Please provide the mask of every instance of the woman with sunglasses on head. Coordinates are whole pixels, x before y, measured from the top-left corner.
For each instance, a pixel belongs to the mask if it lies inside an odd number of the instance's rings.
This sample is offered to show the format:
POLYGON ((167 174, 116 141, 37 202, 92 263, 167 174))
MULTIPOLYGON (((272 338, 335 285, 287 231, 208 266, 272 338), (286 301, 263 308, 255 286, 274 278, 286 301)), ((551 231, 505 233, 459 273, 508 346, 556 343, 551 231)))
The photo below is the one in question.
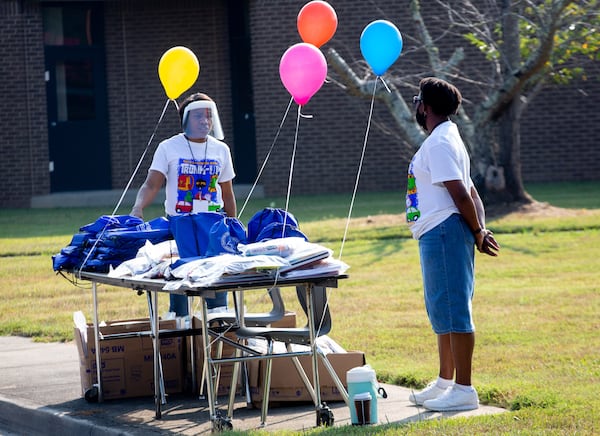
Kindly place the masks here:
POLYGON ((478 395, 471 382, 472 360, 475 341, 475 328, 472 317, 472 303, 474 288, 474 250, 496 257, 499 246, 490 230, 485 228, 485 214, 483 204, 470 176, 470 160, 456 124, 449 118, 458 111, 462 98, 458 88, 443 80, 431 77, 420 80, 420 94, 413 98, 418 123, 429 135, 415 154, 409 166, 406 202, 408 223, 414 238, 418 240, 426 310, 433 330, 437 337, 439 364, 439 377, 420 392, 410 394, 409 399, 412 403, 436 411, 449 411, 478 409, 478 395))

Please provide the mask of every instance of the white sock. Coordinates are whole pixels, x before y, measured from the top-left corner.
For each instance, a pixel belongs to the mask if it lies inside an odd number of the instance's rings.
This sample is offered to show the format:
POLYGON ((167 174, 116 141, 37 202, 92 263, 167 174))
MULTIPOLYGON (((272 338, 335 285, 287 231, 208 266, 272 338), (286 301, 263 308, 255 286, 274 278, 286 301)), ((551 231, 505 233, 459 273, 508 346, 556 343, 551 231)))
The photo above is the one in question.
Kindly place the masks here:
POLYGON ((455 385, 454 383, 454 388, 461 391, 466 392, 471 392, 475 389, 471 386, 473 385, 463 385, 456 383, 455 385))
POLYGON ((437 386, 442 389, 446 389, 448 387, 453 385, 454 384, 453 380, 444 379, 444 378, 438 376, 436 383, 437 386))

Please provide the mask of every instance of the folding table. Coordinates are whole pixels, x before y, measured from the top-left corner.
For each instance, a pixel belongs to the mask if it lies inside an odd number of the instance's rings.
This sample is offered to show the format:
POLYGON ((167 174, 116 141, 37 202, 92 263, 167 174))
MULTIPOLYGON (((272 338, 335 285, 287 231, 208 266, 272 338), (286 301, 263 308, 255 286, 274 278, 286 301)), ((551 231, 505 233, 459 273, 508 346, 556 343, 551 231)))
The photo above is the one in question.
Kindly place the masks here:
MULTIPOLYGON (((334 421, 331 411, 322 405, 319 380, 317 348, 315 341, 316 326, 310 295, 312 287, 319 286, 330 288, 337 288, 338 280, 348 278, 345 274, 304 276, 295 278, 273 277, 249 281, 243 280, 236 284, 235 280, 203 286, 182 285, 177 290, 164 290, 167 280, 124 277, 110 277, 106 274, 82 271, 77 273, 78 278, 91 281, 93 298, 93 310, 94 338, 96 350, 100 348, 97 288, 99 284, 128 288, 140 292, 146 292, 148 297, 154 356, 154 375, 156 418, 161 420, 161 404, 165 403, 161 387, 160 354, 160 338, 163 333, 159 331, 158 302, 158 292, 173 293, 190 297, 199 297, 202 302, 202 319, 207 320, 201 330, 203 341, 204 362, 208 362, 209 380, 207 384, 207 396, 210 417, 214 432, 232 428, 230 417, 221 415, 216 406, 216 388, 213 382, 214 365, 232 362, 266 358, 266 355, 250 355, 229 358, 213 359, 210 346, 211 342, 209 332, 210 328, 206 298, 214 298, 217 292, 234 292, 237 300, 236 306, 238 323, 243 323, 244 291, 263 290, 273 287, 304 286, 307 292, 308 312, 308 324, 311 334, 309 351, 271 354, 270 358, 306 355, 311 354, 314 396, 316 405, 317 425, 323 424, 328 425, 334 421)), ((329 373, 332 377, 345 402, 349 404, 347 391, 325 356, 321 356, 329 373)), ((98 388, 98 400, 102 402, 101 363, 100 353, 96 352, 96 361, 98 388)), ((169 332, 173 335, 186 336, 201 333, 193 329, 189 329, 176 332, 169 332)), ((220 340, 226 340, 223 336, 220 340)))

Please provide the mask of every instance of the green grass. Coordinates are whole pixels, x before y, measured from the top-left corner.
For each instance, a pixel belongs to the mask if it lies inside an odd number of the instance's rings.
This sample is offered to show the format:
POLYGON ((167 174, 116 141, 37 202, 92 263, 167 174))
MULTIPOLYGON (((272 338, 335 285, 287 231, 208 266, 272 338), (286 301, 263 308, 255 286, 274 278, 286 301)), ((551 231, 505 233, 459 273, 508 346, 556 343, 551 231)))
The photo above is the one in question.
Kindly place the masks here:
MULTIPOLYGON (((349 427, 308 430, 299 434, 461 435, 466 434, 600 434, 600 402, 596 389, 600 382, 600 182, 534 185, 526 187, 536 199, 574 210, 566 216, 526 217, 511 215, 489 219, 503 250, 496 260, 479 254, 476 262, 477 274, 474 314, 477 330, 473 378, 482 403, 503 406, 511 411, 498 415, 425 422, 401 426, 385 425, 366 429, 349 427)), ((437 373, 436 344, 424 311, 417 245, 402 222, 403 197, 400 193, 358 194, 341 259, 350 265, 349 275, 331 295, 333 330, 330 336, 349 350, 362 350, 382 381, 419 388, 437 373), (379 222, 377 215, 390 215, 379 222)), ((88 284, 78 287, 52 272, 51 256, 67 244, 79 227, 110 211, 98 209, 59 209, 51 210, 0 210, 0 335, 22 335, 45 341, 66 341, 72 339, 72 313, 80 309, 91 319, 92 302, 88 284)), ((312 239, 332 248, 338 257, 345 229, 350 195, 301 197, 290 199, 290 209, 298 218, 302 230, 312 239)), ((147 316, 147 301, 130 290, 102 286, 99 294, 100 317, 107 320, 147 316)), ((265 206, 285 207, 282 198, 251 201, 242 219, 245 223, 252 213, 265 206)), ((259 293, 249 293, 247 297, 249 306, 267 306, 267 297, 259 293)), ((168 297, 161 294, 159 305, 166 310, 168 297)), ((159 216, 159 207, 146 212, 147 217, 159 216)), ((289 308, 300 312, 292 303, 289 308)))
POLYGON ((528 192, 537 200, 547 202, 557 207, 570 208, 579 208, 596 209, 600 208, 600 184, 597 182, 564 182, 560 183, 547 183, 531 184, 526 186, 528 192))

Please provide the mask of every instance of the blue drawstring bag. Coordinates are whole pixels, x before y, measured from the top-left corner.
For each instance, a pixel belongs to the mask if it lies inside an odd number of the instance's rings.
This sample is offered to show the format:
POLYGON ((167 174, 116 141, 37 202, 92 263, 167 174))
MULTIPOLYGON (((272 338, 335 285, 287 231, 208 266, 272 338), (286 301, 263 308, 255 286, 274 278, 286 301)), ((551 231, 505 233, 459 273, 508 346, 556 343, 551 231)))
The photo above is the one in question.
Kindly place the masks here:
POLYGON ((260 242, 265 240, 272 239, 287 237, 300 237, 308 242, 308 238, 297 227, 290 224, 285 224, 277 222, 273 222, 262 229, 258 236, 256 238, 256 242, 260 242))
MULTIPOLYGON (((210 231, 214 224, 222 221, 225 216, 217 212, 202 212, 200 213, 174 216, 170 217, 170 228, 177 245, 180 258, 184 260, 188 258, 206 257, 209 243, 210 231)), ((172 294, 170 296, 170 311, 175 312, 179 316, 184 316, 188 314, 187 303, 187 298, 172 294)), ((216 294, 215 299, 207 298, 207 305, 209 309, 222 306, 227 306, 227 292, 221 292, 216 294)))
POLYGON ((69 245, 72 246, 84 247, 87 246, 89 240, 93 238, 93 234, 89 233, 78 233, 73 235, 72 239, 69 245))
POLYGON ((213 224, 222 221, 224 217, 221 213, 215 212, 202 212, 202 213, 174 216, 170 217, 170 228, 177 245, 180 257, 182 258, 202 256, 206 256, 209 242, 209 235, 213 224))
POLYGON ((53 268, 54 271, 65 270, 71 270, 75 268, 80 262, 80 258, 79 254, 76 255, 72 253, 64 254, 62 252, 52 256, 53 268))
MULTIPOLYGON (((294 215, 282 209, 269 207, 263 209, 252 216, 248 222, 247 229, 248 236, 247 237, 247 243, 253 243, 261 240, 257 238, 264 229, 273 223, 277 223, 289 225, 294 228, 298 228, 298 223, 294 215)), ((283 228, 281 234, 275 237, 280 237, 283 232, 283 228)))
POLYGON ((133 227, 144 223, 144 221, 137 217, 129 215, 103 215, 94 222, 86 225, 79 229, 83 232, 98 233, 104 230, 109 230, 111 229, 133 227))
POLYGON ((220 221, 218 221, 212 225, 209 234, 209 242, 206 254, 209 256, 214 256, 225 253, 235 254, 239 254, 238 245, 240 243, 245 244, 247 239, 246 230, 243 224, 239 219, 231 217, 225 217, 220 221))
POLYGON ((160 217, 148 222, 143 222, 135 226, 109 230, 105 231, 102 237, 102 243, 106 246, 118 248, 131 248, 135 247, 138 249, 145 244, 146 239, 153 244, 157 244, 166 240, 172 239, 169 221, 165 217, 160 217))

